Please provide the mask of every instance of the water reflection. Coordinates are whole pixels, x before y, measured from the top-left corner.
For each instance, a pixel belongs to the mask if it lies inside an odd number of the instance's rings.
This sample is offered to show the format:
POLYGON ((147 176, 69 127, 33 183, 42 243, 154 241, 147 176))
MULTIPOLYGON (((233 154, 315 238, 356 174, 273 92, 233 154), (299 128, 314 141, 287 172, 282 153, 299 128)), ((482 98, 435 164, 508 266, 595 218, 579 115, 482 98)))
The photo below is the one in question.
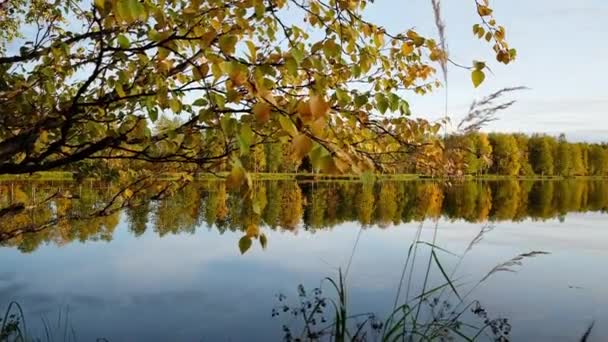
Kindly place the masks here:
MULTIPOLYGON (((608 182, 596 180, 539 181, 470 181, 448 184, 426 181, 361 183, 355 182, 299 183, 293 181, 258 182, 254 198, 244 200, 240 195, 229 193, 222 182, 202 182, 191 184, 172 197, 123 210, 130 233, 138 237, 151 228, 160 237, 170 234, 193 233, 199 228, 205 226, 223 233, 227 231, 243 232, 245 236, 259 236, 261 227, 295 232, 302 229, 309 231, 328 229, 346 222, 358 222, 365 227, 372 226, 387 227, 441 217, 450 220, 464 220, 468 222, 539 220, 558 218, 563 220, 566 214, 574 212, 606 212, 608 208, 608 182)), ((44 203, 30 210, 14 215, 3 216, 1 220, 0 232, 9 232, 46 222, 59 215, 76 217, 104 205, 116 193, 117 185, 97 183, 38 183, 0 182, 0 208, 21 204, 44 203), (44 200, 59 191, 63 195, 44 200)), ((41 244, 50 243, 64 245, 74 241, 111 241, 122 214, 117 212, 109 215, 86 220, 60 220, 53 228, 15 236, 0 242, 2 246, 15 247, 24 252, 34 252, 41 244)))

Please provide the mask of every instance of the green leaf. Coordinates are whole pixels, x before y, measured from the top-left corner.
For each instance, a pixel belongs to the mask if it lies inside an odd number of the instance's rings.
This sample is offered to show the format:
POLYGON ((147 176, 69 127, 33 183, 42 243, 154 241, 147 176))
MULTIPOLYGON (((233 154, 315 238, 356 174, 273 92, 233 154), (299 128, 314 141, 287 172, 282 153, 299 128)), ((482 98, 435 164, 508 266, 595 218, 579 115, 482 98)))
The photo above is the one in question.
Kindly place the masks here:
POLYGON ((237 37, 232 35, 224 35, 219 38, 219 45, 222 52, 228 55, 230 55, 234 54, 237 41, 237 37))
POLYGON ((285 62, 285 66, 286 66, 288 71, 291 76, 297 76, 298 69, 298 65, 295 59, 293 58, 286 58, 285 62))
POLYGON ((473 84, 476 88, 483 82, 485 78, 485 73, 484 75, 483 71, 477 69, 473 71, 471 75, 473 84))
POLYGON ((220 120, 220 122, 222 129, 227 136, 231 136, 234 132, 235 130, 236 120, 228 115, 224 115, 220 120))
POLYGON ((95 0, 94 2, 96 7, 100 9, 104 9, 105 7, 105 0, 95 0))
POLYGON ((181 113, 182 109, 182 105, 181 101, 176 98, 172 98, 170 101, 170 107, 172 111, 176 114, 177 114, 181 113))
POLYGON ((147 19, 147 15, 144 8, 143 4, 138 1, 140 0, 128 0, 129 12, 131 16, 134 20, 139 19, 143 21, 147 19))
POLYGON ((293 122, 288 117, 284 116, 280 116, 279 118, 279 122, 283 130, 289 134, 290 136, 295 137, 298 135, 298 131, 293 122))
POLYGON ((368 103, 368 99, 367 95, 357 95, 355 98, 355 104, 357 107, 361 107, 368 103))
POLYGON ((194 106, 198 106, 200 107, 205 106, 209 103, 208 102, 206 99, 202 98, 199 98, 193 102, 192 105, 194 106))
POLYGON ((249 50, 249 57, 251 62, 255 62, 257 57, 257 48, 253 42, 249 40, 245 42, 249 50))
POLYGON ((252 243, 251 238, 247 236, 243 236, 239 241, 238 244, 241 255, 242 254, 246 253, 249 248, 251 247, 252 243))
POLYGON ((128 23, 131 23, 133 19, 132 18, 130 11, 129 1, 118 1, 116 7, 116 11, 115 13, 120 20, 125 21, 128 23))
POLYGON ((309 155, 310 159, 312 165, 315 170, 319 170, 322 169, 323 163, 324 162, 323 158, 327 155, 327 151, 320 145, 315 143, 315 144, 314 148, 310 151, 309 155))
POLYGON ((254 140, 254 134, 251 128, 248 124, 243 124, 241 128, 239 136, 238 135, 239 144, 241 155, 248 155, 250 151, 250 147, 254 140))
POLYGON ((121 34, 121 35, 118 36, 117 39, 119 46, 123 49, 127 49, 130 47, 130 43, 129 39, 125 36, 121 34))
POLYGON ((336 97, 341 105, 345 105, 350 103, 351 102, 351 98, 349 94, 345 90, 341 89, 336 89, 336 97))
POLYGON ((404 100, 402 100, 399 106, 400 113, 403 115, 411 115, 410 107, 408 102, 404 100))
POLYGON ((261 235, 260 233, 259 240, 260 244, 263 249, 266 249, 267 245, 267 239, 266 235, 262 233, 261 235))
POLYGON ((291 54, 293 58, 294 58, 298 65, 303 61, 304 57, 305 57, 303 51, 296 47, 291 50, 291 54))
POLYGON ((126 93, 124 91, 121 83, 117 82, 115 85, 115 90, 119 96, 121 98, 126 96, 126 93))
POLYGON ((384 94, 378 93, 375 96, 376 104, 376 108, 383 114, 385 114, 389 106, 389 104, 388 100, 384 94))
POLYGON ((239 159, 234 160, 232 168, 230 173, 227 177, 225 181, 226 186, 227 190, 235 190, 240 188, 248 176, 243 167, 239 159))
POLYGON ((394 93, 391 93, 389 96, 389 105, 392 112, 396 111, 399 109, 400 99, 398 95, 394 93))
POLYGON ((148 111, 148 115, 150 119, 152 122, 156 122, 158 118, 158 111, 154 108, 152 108, 152 109, 148 111))

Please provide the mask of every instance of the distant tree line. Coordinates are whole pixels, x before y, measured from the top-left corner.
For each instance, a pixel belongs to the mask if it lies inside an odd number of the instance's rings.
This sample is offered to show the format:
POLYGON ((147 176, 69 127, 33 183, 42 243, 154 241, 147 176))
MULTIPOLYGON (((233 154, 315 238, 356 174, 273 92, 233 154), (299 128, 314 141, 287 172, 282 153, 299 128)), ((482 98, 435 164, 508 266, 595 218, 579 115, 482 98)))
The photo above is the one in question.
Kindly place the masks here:
POLYGON ((460 135, 453 135, 447 138, 445 142, 447 154, 451 158, 462 164, 463 173, 471 175, 489 174, 519 176, 562 176, 566 177, 577 176, 608 176, 608 144, 576 143, 568 142, 563 134, 556 138, 545 134, 535 134, 530 136, 520 133, 483 133, 475 132, 460 135))

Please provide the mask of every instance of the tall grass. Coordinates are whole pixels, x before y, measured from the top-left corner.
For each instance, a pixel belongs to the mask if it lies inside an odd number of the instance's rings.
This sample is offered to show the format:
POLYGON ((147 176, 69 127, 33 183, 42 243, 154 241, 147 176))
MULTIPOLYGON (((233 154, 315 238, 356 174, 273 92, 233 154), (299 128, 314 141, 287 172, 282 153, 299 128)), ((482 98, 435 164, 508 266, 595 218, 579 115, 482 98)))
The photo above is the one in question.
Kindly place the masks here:
POLYGON ((418 228, 415 236, 406 253, 399 283, 397 287, 393 307, 386 318, 379 320, 374 313, 350 313, 348 309, 346 278, 340 269, 337 278, 325 278, 320 287, 313 289, 312 294, 308 295, 301 284, 298 288, 300 300, 294 307, 284 303, 287 298, 283 295, 279 296, 280 305, 273 309, 272 316, 288 315, 301 318, 296 332, 293 327, 283 326, 284 340, 289 341, 405 341, 446 341, 453 340, 474 341, 478 340, 509 341, 511 326, 507 318, 492 317, 478 300, 468 299, 477 287, 499 272, 515 272, 517 267, 522 266, 525 259, 541 256, 550 253, 539 251, 521 254, 496 266, 466 291, 463 284, 455 276, 464 258, 492 227, 484 227, 460 256, 435 245, 438 227, 436 222, 431 243, 421 240, 422 223, 418 228), (449 273, 442 260, 446 256, 451 256, 458 259, 453 269, 449 273), (421 281, 416 284, 414 279, 418 265, 423 265, 421 281), (330 296, 324 296, 323 284, 329 284, 330 296), (432 275, 439 279, 436 284, 431 285, 432 275), (423 255, 425 259, 416 261, 423 255))
POLYGON ((9 341, 27 341, 26 334, 26 324, 22 308, 17 302, 11 301, 8 306, 3 317, 4 318, 0 318, 0 342, 9 341))
MULTIPOLYGON (((71 323, 69 307, 59 310, 56 319, 52 321, 44 315, 40 317, 44 333, 43 337, 33 337, 27 327, 24 312, 20 304, 14 301, 9 303, 7 309, 3 318, 0 318, 0 342, 74 342, 78 341, 75 331, 71 323)), ((99 339, 96 341, 103 341, 106 339, 99 339)))

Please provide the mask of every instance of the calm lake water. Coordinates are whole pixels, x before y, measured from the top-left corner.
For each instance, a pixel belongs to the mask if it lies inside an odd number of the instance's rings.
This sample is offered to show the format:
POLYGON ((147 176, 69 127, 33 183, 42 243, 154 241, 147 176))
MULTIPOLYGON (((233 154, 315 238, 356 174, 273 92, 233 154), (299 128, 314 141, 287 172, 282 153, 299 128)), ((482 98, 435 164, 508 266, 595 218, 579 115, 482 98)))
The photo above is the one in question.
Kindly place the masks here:
MULTIPOLYGON (((222 183, 198 183, 165 200, 87 222, 66 222, 38 233, 19 236, 0 242, 0 313, 12 299, 22 304, 30 333, 45 339, 44 324, 63 342, 65 334, 87 342, 103 337, 109 341, 266 341, 283 339, 282 325, 299 324, 289 314, 271 318, 272 308, 283 308, 277 296, 286 295, 286 302, 298 303, 298 284, 310 289, 318 287, 325 276, 337 277, 339 269, 345 271, 350 313, 375 312, 381 319, 391 312, 410 245, 416 236, 461 256, 468 249, 464 259, 439 251, 442 263, 465 293, 497 265, 531 251, 551 253, 527 258, 491 275, 468 296, 479 301, 491 316, 509 319, 512 341, 578 341, 591 322, 595 322, 589 341, 608 341, 608 181, 514 181, 437 183, 420 181, 365 184, 349 182, 305 183, 287 182, 262 182, 256 185, 258 197, 251 203, 227 192, 222 183), (245 237, 264 234, 265 247, 258 238, 245 237)), ((0 230, 8 231, 21 223, 40 222, 56 213, 84 210, 100 205, 112 192, 107 185, 91 183, 4 183, 0 183, 0 207, 46 195, 58 189, 77 195, 78 200, 54 199, 26 217, 18 216, 0 221, 0 230)), ((429 246, 420 246, 415 262, 412 291, 420 288, 430 254, 429 246)), ((436 270, 430 273, 429 283, 441 283, 441 273, 436 270)))

